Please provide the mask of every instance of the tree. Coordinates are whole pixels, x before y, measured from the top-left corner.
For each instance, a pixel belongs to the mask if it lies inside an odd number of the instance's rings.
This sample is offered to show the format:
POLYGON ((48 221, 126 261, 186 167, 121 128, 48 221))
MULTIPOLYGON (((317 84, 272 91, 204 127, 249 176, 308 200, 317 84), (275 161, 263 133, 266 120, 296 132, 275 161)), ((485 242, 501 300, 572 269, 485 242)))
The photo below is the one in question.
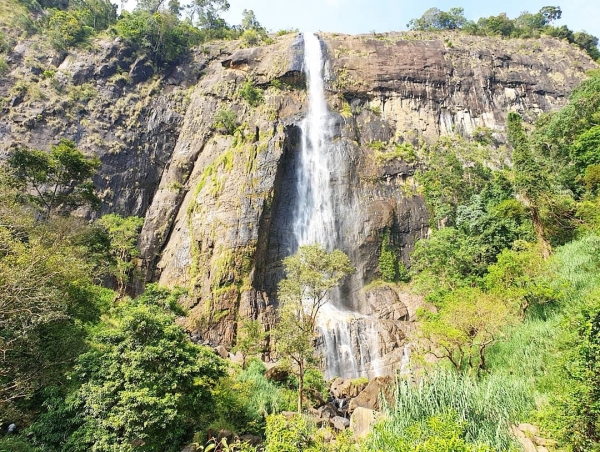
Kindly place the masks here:
POLYGON ((259 353, 263 348, 263 342, 266 336, 265 332, 260 322, 257 320, 245 319, 241 324, 237 338, 236 345, 233 350, 235 353, 239 351, 242 355, 242 369, 246 369, 246 357, 259 353))
POLYGON ((512 158, 514 173, 514 183, 516 188, 529 209, 532 221, 536 235, 542 247, 542 253, 545 258, 549 257, 551 250, 550 244, 545 236, 544 227, 540 211, 541 205, 545 197, 547 197, 550 189, 550 185, 548 180, 541 165, 535 158, 531 151, 529 143, 522 126, 522 119, 520 115, 511 111, 508 115, 507 132, 508 140, 513 149, 513 154, 512 158))
POLYGON ((486 369, 485 353, 487 348, 498 340, 504 327, 512 321, 512 313, 509 307, 502 300, 500 296, 483 292, 479 288, 465 287, 453 291, 445 296, 437 312, 420 311, 419 316, 422 322, 419 337, 426 353, 441 359, 447 359, 458 372, 464 371, 466 365, 469 371, 475 370, 477 374, 486 369))
POLYGON ((449 29, 460 29, 468 22, 464 16, 464 9, 455 7, 446 12, 442 11, 437 8, 431 8, 424 13, 420 18, 411 20, 407 25, 409 29, 414 30, 427 31, 449 29))
POLYGON ((115 26, 115 31, 138 52, 146 53, 158 68, 168 66, 180 60, 189 50, 191 46, 201 41, 200 31, 188 23, 179 21, 176 15, 163 11, 152 14, 144 10, 137 10, 132 13, 124 11, 115 26))
POLYGON ((49 19, 47 31, 51 42, 56 50, 63 51, 71 47, 87 42, 88 38, 93 34, 94 29, 87 23, 91 21, 89 12, 81 10, 67 10, 69 11, 54 10, 49 19))
POLYGON ((99 452, 144 450, 158 452, 180 451, 183 444, 211 411, 213 402, 211 392, 218 379, 226 375, 225 363, 209 349, 192 344, 184 331, 174 321, 174 315, 164 310, 164 303, 155 303, 157 290, 159 300, 163 292, 155 286, 150 285, 146 294, 135 301, 116 308, 113 318, 94 333, 91 350, 81 356, 71 378, 79 386, 64 400, 50 400, 48 410, 32 428, 35 439, 45 450, 71 452, 85 450, 94 450, 99 452))
POLYGON ((88 259, 88 249, 80 244, 79 237, 90 228, 80 219, 67 216, 52 217, 43 222, 37 221, 31 209, 9 200, 14 198, 2 190, 3 195, 0 199, 0 418, 18 421, 39 408, 42 387, 64 382, 64 374, 72 365, 78 354, 85 350, 85 327, 99 321, 102 290, 92 285, 93 268, 88 259))
POLYGON ((84 22, 98 32, 106 29, 117 21, 117 5, 113 4, 108 0, 71 0, 71 5, 76 9, 80 11, 84 14, 84 22))
POLYGON ((124 218, 116 214, 108 214, 98 220, 98 224, 106 230, 110 240, 110 252, 114 260, 114 266, 111 271, 117 281, 117 289, 119 296, 123 296, 131 273, 135 268, 136 263, 134 259, 140 255, 137 246, 138 235, 145 219, 135 216, 124 218))
POLYGON ((33 190, 35 194, 29 198, 43 209, 46 217, 57 211, 69 212, 73 209, 87 204, 94 208, 99 207, 100 200, 95 193, 91 179, 101 164, 97 157, 87 157, 77 149, 72 141, 61 139, 58 145, 51 146, 50 153, 39 150, 23 148, 18 148, 12 152, 7 162, 12 171, 15 182, 24 188, 33 190))
POLYGON ((497 256, 497 262, 488 268, 488 273, 485 278, 486 285, 491 292, 495 293, 505 301, 514 305, 519 312, 520 318, 524 319, 529 308, 552 302, 558 298, 558 293, 551 285, 547 279, 543 277, 546 272, 547 262, 543 257, 540 247, 532 244, 522 243, 520 250, 504 250, 497 256))
POLYGON ((194 0, 188 6, 190 13, 190 17, 193 21, 195 17, 200 28, 213 30, 221 28, 227 28, 227 25, 223 19, 219 17, 219 14, 228 10, 230 6, 227 0, 194 0))
POLYGON ((320 309, 328 300, 329 291, 338 286, 342 278, 355 271, 348 258, 340 249, 328 252, 319 244, 301 246, 297 253, 284 259, 283 263, 286 276, 279 284, 278 298, 281 304, 279 312, 279 322, 274 332, 276 343, 276 349, 279 354, 290 361, 293 369, 299 381, 298 394, 298 412, 302 412, 302 397, 305 372, 313 360, 314 356, 314 341, 317 330, 316 321, 320 309))

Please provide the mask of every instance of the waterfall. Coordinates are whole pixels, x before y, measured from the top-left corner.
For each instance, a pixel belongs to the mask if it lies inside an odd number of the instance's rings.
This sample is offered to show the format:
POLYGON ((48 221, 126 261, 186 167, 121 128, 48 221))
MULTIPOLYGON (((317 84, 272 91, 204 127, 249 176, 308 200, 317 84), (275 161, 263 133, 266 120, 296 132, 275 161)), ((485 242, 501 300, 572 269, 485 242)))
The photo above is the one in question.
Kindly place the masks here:
MULTIPOLYGON (((335 189, 332 183, 336 168, 335 147, 332 142, 332 119, 325 99, 323 71, 325 66, 320 40, 313 34, 304 34, 304 63, 308 87, 308 114, 301 124, 302 139, 297 178, 297 192, 298 196, 293 219, 293 232, 298 246, 320 242, 329 252, 340 245, 339 232, 336 226, 336 212, 347 212, 349 206, 343 206, 342 196, 335 189)), ((368 318, 348 308, 353 303, 344 303, 340 290, 333 290, 329 302, 321 309, 317 322, 323 341, 322 351, 324 358, 325 378, 337 376, 348 378, 377 375, 380 371, 376 368, 367 369, 367 362, 376 363, 378 358, 378 335, 368 318)))

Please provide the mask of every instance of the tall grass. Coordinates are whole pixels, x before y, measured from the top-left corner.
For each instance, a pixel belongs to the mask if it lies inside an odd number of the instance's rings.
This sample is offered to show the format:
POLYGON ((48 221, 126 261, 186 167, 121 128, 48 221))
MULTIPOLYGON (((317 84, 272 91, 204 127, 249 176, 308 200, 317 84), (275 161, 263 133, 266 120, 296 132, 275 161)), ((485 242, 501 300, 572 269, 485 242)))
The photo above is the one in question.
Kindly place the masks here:
POLYGON ((264 364, 258 360, 252 360, 244 371, 236 378, 238 382, 249 384, 249 403, 257 412, 265 416, 269 414, 277 413, 283 409, 287 409, 286 401, 282 399, 279 388, 264 376, 265 368, 264 364))
POLYGON ((385 450, 385 443, 394 437, 403 437, 418 424, 422 424, 430 419, 451 414, 455 415, 458 421, 464 423, 464 439, 468 444, 479 445, 484 444, 495 450, 502 451, 515 449, 515 441, 510 432, 510 425, 523 419, 534 407, 533 398, 524 386, 515 381, 506 381, 501 377, 491 376, 482 381, 477 380, 451 372, 439 371, 428 376, 415 386, 405 381, 399 381, 396 386, 394 402, 386 408, 386 417, 369 438, 367 447, 377 450, 385 450))
POLYGON ((553 263, 555 271, 558 276, 557 284, 562 284, 565 288, 564 304, 566 308, 575 307, 587 294, 592 291, 600 285, 600 237, 590 234, 557 249, 553 263))

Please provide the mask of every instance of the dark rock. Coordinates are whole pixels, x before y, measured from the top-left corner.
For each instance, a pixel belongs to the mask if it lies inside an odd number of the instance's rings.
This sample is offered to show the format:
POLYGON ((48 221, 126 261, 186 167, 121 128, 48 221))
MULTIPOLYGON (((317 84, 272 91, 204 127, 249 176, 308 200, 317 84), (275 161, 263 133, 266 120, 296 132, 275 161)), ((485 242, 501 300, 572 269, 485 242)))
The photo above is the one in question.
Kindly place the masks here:
POLYGON ((98 67, 95 73, 98 76, 103 78, 107 78, 117 73, 117 64, 116 60, 111 60, 110 62, 104 63, 98 67))
POLYGON ((239 437, 239 441, 242 443, 247 443, 252 446, 258 446, 262 444, 263 442, 262 438, 259 436, 248 434, 244 434, 239 437))
POLYGON ((140 58, 134 62, 129 73, 132 83, 136 84, 144 82, 150 78, 154 73, 154 69, 150 61, 145 58, 140 58))
POLYGON ((331 403, 327 403, 327 404, 321 407, 316 410, 316 414, 318 418, 327 419, 333 418, 333 417, 337 416, 337 411, 335 406, 331 403))
POLYGON ((288 370, 283 368, 279 366, 275 366, 265 371, 265 378, 271 381, 278 382, 282 382, 288 379, 290 374, 288 370))

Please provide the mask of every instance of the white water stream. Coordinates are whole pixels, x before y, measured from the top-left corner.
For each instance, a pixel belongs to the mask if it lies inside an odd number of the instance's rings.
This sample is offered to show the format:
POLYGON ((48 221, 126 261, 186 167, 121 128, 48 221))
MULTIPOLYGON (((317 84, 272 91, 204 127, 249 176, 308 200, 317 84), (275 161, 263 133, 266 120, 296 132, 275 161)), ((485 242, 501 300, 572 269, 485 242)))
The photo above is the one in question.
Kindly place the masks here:
MULTIPOLYGON (((294 217, 293 230, 298 246, 320 242, 328 251, 334 250, 339 242, 335 219, 336 208, 342 200, 332 185, 332 175, 335 169, 336 159, 331 133, 332 127, 332 119, 325 100, 323 71, 324 61, 319 39, 313 34, 304 34, 304 63, 308 87, 309 109, 308 114, 301 124, 302 136, 300 160, 298 170, 298 201, 294 217)), ((322 308, 317 321, 323 338, 325 378, 337 376, 348 378, 356 378, 362 376, 374 376, 379 374, 378 363, 379 337, 373 325, 365 316, 346 308, 339 291, 332 291, 329 302, 322 308)), ((337 211, 347 211, 338 207, 337 211)))

